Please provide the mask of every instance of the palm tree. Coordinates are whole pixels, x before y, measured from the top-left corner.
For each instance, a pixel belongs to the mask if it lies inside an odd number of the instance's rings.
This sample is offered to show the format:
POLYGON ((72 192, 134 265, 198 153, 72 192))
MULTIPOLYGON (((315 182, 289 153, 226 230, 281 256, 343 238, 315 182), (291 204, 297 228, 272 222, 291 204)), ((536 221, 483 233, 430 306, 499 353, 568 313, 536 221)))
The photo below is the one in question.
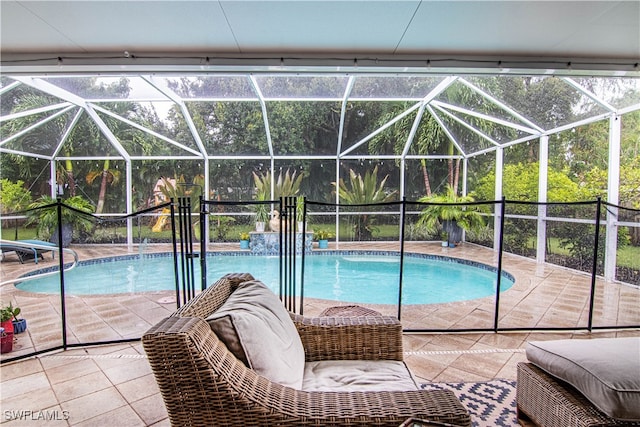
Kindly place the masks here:
POLYGON ((113 185, 118 183, 121 175, 119 170, 110 168, 110 161, 107 157, 104 162, 102 170, 94 170, 89 172, 86 177, 87 182, 90 186, 99 175, 101 177, 101 181, 99 194, 95 212, 98 214, 102 213, 106 195, 107 185, 113 185))
MULTIPOLYGON (((391 127, 389 132, 372 139, 369 144, 369 149, 372 154, 381 154, 384 150, 384 146, 389 143, 393 143, 393 150, 396 155, 400 155, 404 151, 408 136, 413 125, 414 119, 412 115, 408 115, 391 127)), ((434 120, 429 120, 426 125, 420 127, 410 148, 411 154, 427 154, 437 146, 437 142, 441 137, 442 130, 434 120)), ((421 158, 420 163, 426 194, 431 195, 432 189, 429 174, 426 165, 426 160, 421 158)), ((378 121, 378 126, 381 127, 395 118, 400 113, 396 110, 392 110, 382 115, 378 121)), ((402 104, 405 110, 411 106, 407 104, 402 104)))

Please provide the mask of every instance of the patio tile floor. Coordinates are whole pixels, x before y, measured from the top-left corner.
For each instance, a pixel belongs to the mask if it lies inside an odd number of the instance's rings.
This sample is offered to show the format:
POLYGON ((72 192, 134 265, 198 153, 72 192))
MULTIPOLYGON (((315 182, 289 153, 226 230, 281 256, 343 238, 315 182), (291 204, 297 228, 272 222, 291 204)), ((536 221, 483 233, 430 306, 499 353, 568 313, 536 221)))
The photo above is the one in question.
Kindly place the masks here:
MULTIPOLYGON (((88 346, 47 353, 20 361, 3 364, 0 369, 1 426, 41 425, 74 426, 125 425, 130 426, 169 426, 166 411, 140 342, 88 346)), ((524 349, 528 340, 585 339, 604 337, 640 336, 640 330, 605 330, 595 332, 407 333, 404 337, 405 360, 419 382, 484 381, 499 378, 515 380, 517 363, 525 360, 524 349)), ((504 267, 516 277, 516 285, 502 297, 500 320, 510 327, 572 327, 585 320, 584 286, 591 278, 578 273, 511 256, 504 267)), ((82 313, 82 318, 71 316, 69 322, 69 343, 98 341, 140 336, 146 329, 176 308, 169 292, 140 295, 71 298, 67 309, 73 313, 82 313)), ((433 306, 407 307, 401 315, 404 328, 487 328, 493 324, 493 305, 490 298, 463 305, 438 304, 433 306)), ((19 338, 19 346, 11 356, 58 344, 61 340, 58 302, 56 297, 30 294, 16 290, 11 284, 0 288, 2 299, 13 298, 30 313, 28 330, 39 331, 19 338)), ((629 287, 617 285, 603 287, 596 305, 596 322, 610 321, 625 324, 639 324, 640 291, 629 287)), ((456 248, 456 255, 492 264, 496 261, 493 251, 471 246, 456 248)), ((0 279, 4 281, 33 267, 27 264, 3 262, 0 279)), ((311 299, 305 306, 305 315, 317 315, 327 304, 311 299)), ((371 306, 385 314, 395 315, 396 307, 371 306)), ((102 256, 99 250, 83 249, 83 257, 102 256)), ((397 244, 378 245, 374 249, 397 250, 397 244)), ((358 244, 344 245, 340 249, 362 248, 358 244)), ((408 247, 407 251, 425 251, 424 247, 415 248, 408 247)), ((447 250, 433 247, 428 249, 437 253, 447 250)), ((109 255, 116 255, 119 250, 112 250, 109 255)))

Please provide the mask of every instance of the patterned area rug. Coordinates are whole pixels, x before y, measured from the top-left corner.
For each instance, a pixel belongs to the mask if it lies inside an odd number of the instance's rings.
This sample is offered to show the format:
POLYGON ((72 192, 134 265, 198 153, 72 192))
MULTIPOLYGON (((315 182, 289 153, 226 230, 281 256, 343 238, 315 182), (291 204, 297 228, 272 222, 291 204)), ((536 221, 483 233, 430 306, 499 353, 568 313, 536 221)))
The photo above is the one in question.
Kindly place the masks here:
POLYGON ((422 389, 448 389, 453 391, 462 403, 468 410, 472 418, 473 426, 483 427, 496 426, 506 426, 510 427, 518 425, 516 417, 516 382, 507 380, 493 380, 488 382, 446 383, 429 383, 420 385, 422 389))

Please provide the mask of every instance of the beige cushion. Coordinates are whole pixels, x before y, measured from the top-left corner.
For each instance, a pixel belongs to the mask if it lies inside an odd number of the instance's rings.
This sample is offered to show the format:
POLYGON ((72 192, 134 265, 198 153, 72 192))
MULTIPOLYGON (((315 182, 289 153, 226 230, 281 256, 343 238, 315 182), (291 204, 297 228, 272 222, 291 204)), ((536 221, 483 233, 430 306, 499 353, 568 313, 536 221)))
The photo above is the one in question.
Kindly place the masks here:
POLYGON ((640 336, 629 338, 613 338, 582 340, 557 340, 529 342, 526 351, 528 360, 552 375, 572 385, 579 391, 595 406, 612 418, 628 421, 640 421, 640 336))
POLYGON ((417 386, 404 362, 398 361, 344 360, 340 361, 320 361, 308 362, 305 367, 302 390, 307 391, 398 391, 417 390, 417 386))
POLYGON ((207 319, 212 329, 220 339, 235 356, 256 372, 274 382, 297 389, 301 389, 304 370, 305 358, 304 349, 297 330, 286 309, 274 293, 259 281, 251 281, 240 284, 223 305, 207 319))

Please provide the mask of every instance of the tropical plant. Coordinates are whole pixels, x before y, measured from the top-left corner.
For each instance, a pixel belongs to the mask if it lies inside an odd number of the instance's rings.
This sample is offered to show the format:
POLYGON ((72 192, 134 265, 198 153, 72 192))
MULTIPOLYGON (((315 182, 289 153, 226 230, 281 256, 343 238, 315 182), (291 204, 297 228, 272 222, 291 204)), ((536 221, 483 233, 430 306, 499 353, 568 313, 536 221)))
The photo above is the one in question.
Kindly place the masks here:
MULTIPOLYGON (((37 224, 37 233, 39 238, 46 240, 52 237, 54 231, 58 226, 57 203, 56 199, 45 195, 29 205, 28 218, 27 225, 37 224)), ((62 201, 63 207, 61 211, 61 225, 70 225, 73 231, 78 233, 87 232, 93 227, 94 223, 91 218, 90 214, 94 212, 94 206, 87 200, 78 195, 69 198, 62 201)))
POLYGON ((363 178, 361 174, 358 174, 351 169, 349 172, 350 181, 348 186, 342 178, 338 184, 331 182, 338 192, 341 201, 350 204, 365 204, 382 203, 390 201, 394 199, 396 191, 386 192, 385 187, 386 182, 389 176, 387 174, 379 183, 377 178, 378 168, 377 166, 371 171, 367 171, 363 178))
MULTIPOLYGON (((277 200, 281 197, 297 196, 299 192, 302 180, 304 176, 303 174, 297 175, 297 171, 290 172, 288 168, 283 175, 281 170, 277 178, 274 183, 274 200, 277 200)), ((259 175, 253 172, 255 187, 256 185, 256 200, 269 200, 271 193, 271 173, 267 172, 259 175)))
MULTIPOLYGON (((377 166, 371 171, 367 171, 363 177, 352 170, 349 171, 349 185, 341 178, 339 183, 331 182, 338 194, 341 203, 356 205, 383 203, 394 200, 397 191, 386 192, 385 185, 389 175, 386 175, 379 183, 377 178, 378 168, 377 166)), ((359 240, 370 238, 374 230, 375 216, 367 214, 361 214, 354 225, 355 238, 359 240)))
POLYGON ((429 232, 434 233, 444 229, 448 234, 449 242, 458 242, 457 227, 467 230, 477 231, 484 226, 484 222, 479 205, 464 205, 476 201, 472 195, 458 196, 453 187, 448 186, 445 194, 441 194, 421 197, 418 202, 428 204, 421 212, 418 223, 425 227, 429 232))
MULTIPOLYGON (((299 193, 301 183, 304 176, 302 174, 298 175, 296 171, 291 172, 288 168, 283 175, 282 170, 274 183, 274 200, 284 197, 295 196, 299 193)), ((258 201, 266 201, 271 200, 271 173, 267 172, 262 174, 253 173, 255 188, 255 199, 258 201)), ((254 207, 256 218, 256 222, 260 222, 265 223, 269 221, 270 207, 266 204, 256 204, 254 207)))

